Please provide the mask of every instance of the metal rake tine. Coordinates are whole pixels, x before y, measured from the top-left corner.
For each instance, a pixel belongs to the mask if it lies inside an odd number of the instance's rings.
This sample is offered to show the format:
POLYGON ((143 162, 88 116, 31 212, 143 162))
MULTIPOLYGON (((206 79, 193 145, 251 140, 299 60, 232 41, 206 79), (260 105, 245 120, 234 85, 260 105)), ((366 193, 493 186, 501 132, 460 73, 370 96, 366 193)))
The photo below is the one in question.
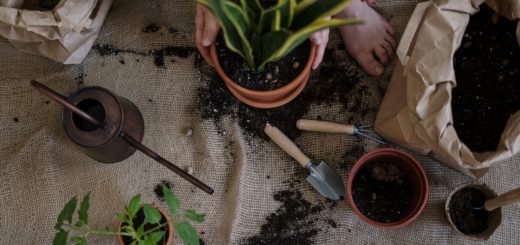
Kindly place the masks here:
POLYGON ((357 130, 355 133, 368 138, 373 140, 379 143, 386 145, 387 145, 389 144, 379 139, 364 133, 361 131, 357 130))
POLYGON ((364 129, 372 127, 372 125, 366 125, 362 126, 358 126, 357 128, 361 130, 365 130, 364 129))

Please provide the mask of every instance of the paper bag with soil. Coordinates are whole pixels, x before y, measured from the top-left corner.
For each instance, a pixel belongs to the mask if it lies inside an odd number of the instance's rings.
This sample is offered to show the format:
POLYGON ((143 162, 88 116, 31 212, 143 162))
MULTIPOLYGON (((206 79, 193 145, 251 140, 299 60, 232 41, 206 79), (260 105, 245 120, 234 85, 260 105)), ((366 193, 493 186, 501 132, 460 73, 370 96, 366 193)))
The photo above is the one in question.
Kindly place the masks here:
MULTIPOLYGON (((462 92, 456 90, 463 82, 477 84, 476 80, 466 79, 457 82, 455 68, 457 64, 453 58, 464 39, 469 37, 465 32, 471 17, 479 11, 479 7, 484 8, 484 0, 464 0, 458 1, 438 0, 418 4, 406 28, 397 51, 398 61, 384 99, 377 116, 375 124, 376 131, 389 140, 415 151, 430 155, 440 161, 472 177, 481 177, 494 165, 513 156, 520 151, 520 111, 517 110, 509 115, 501 115, 506 117, 502 126, 503 131, 498 131, 496 147, 490 150, 473 151, 468 145, 476 143, 468 140, 464 143, 461 136, 462 130, 470 129, 460 125, 460 121, 454 120, 455 111, 460 108, 452 109, 453 99, 475 91, 471 89, 462 92)), ((520 4, 516 1, 492 1, 486 3, 505 17, 517 21, 520 13, 520 4)), ((512 46, 520 44, 520 25, 514 22, 510 40, 517 41, 512 46)), ((479 111, 468 111, 466 115, 483 116, 470 122, 476 125, 487 116, 479 111)), ((469 104, 486 106, 476 97, 476 101, 465 101, 469 104)), ((519 71, 509 65, 505 70, 506 74, 511 69, 509 75, 519 71)), ((472 42, 466 42, 462 48, 470 48, 472 42)), ((481 132, 484 137, 489 133, 486 127, 481 132)), ((508 59, 503 59, 502 65, 507 67, 508 59)), ((478 43, 475 39, 472 45, 483 45, 478 43)), ((472 62, 466 62, 466 66, 472 66, 472 62)), ((489 35, 480 31, 479 35, 489 35)), ((496 74, 499 81, 501 74, 496 74)), ((508 50, 506 46, 500 50, 508 50)), ((497 126, 493 122, 490 127, 497 126)), ((490 17, 498 19, 496 15, 490 17)), ((496 58, 490 55, 489 59, 496 58)), ((492 70, 486 68, 482 71, 492 70)), ((477 133, 472 136, 481 135, 477 133)))
POLYGON ((6 38, 16 47, 24 51, 34 54, 41 55, 61 63, 68 64, 78 64, 85 58, 93 44, 97 36, 113 0, 0 0, 0 35, 6 38))

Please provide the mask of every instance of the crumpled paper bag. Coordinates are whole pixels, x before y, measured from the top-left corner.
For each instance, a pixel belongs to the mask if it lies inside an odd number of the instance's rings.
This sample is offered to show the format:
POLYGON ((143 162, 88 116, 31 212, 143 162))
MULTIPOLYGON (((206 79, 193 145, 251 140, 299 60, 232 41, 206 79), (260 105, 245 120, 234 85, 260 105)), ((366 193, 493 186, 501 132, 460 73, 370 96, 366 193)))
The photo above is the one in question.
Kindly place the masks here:
POLYGON ((0 0, 0 35, 6 38, 16 47, 30 53, 44 56, 61 63, 68 64, 79 64, 85 58, 92 46, 99 32, 113 0, 61 0, 57 6, 51 11, 33 10, 27 6, 36 6, 39 1, 17 0, 0 0))
MULTIPOLYGON (((451 105, 451 90, 456 84, 455 74, 452 57, 460 45, 471 14, 476 13, 485 0, 437 0, 418 4, 405 30, 397 51, 398 61, 375 122, 375 130, 388 140, 420 153, 428 155, 474 178, 481 177, 495 164, 511 157, 520 151, 520 111, 511 116, 502 134, 501 139, 496 151, 480 153, 472 152, 458 137, 452 122, 451 105)), ((486 0, 487 4, 504 16, 513 19, 519 19, 520 5, 518 0, 486 0)), ((520 22, 516 33, 520 43, 520 22)))

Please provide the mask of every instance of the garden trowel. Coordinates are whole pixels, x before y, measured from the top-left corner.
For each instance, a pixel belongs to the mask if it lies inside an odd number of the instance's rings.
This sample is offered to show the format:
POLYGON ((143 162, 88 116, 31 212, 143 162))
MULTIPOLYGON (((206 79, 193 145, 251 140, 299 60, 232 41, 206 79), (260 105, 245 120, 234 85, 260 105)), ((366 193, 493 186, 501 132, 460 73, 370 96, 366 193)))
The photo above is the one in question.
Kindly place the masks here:
POLYGON ((345 195, 345 188, 342 179, 326 164, 322 162, 317 166, 313 165, 310 159, 282 132, 277 128, 269 124, 266 124, 264 131, 278 146, 296 160, 304 167, 310 171, 310 175, 306 179, 320 194, 332 200, 338 200, 345 195))

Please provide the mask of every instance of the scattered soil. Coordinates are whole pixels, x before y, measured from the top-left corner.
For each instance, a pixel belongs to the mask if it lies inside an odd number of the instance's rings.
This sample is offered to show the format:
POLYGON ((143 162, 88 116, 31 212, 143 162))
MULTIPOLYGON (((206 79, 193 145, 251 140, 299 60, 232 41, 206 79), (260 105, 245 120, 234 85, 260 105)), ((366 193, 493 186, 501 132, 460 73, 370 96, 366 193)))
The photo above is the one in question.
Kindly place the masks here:
POLYGON ((224 116, 232 116, 237 120, 240 127, 245 131, 245 136, 256 137, 266 140, 270 140, 263 132, 266 121, 277 127, 291 139, 297 138, 302 133, 295 126, 297 120, 304 117, 311 105, 318 104, 332 105, 339 102, 349 117, 345 123, 358 124, 367 119, 373 120, 371 112, 377 110, 378 104, 368 104, 363 103, 364 92, 367 88, 363 85, 359 86, 360 76, 358 68, 350 64, 344 58, 336 56, 338 49, 326 49, 325 58, 318 71, 313 72, 306 88, 295 100, 281 107, 267 110, 250 107, 236 100, 224 85, 224 81, 219 77, 213 69, 208 67, 202 57, 197 53, 194 66, 200 71, 203 87, 199 89, 199 109, 202 119, 211 119, 217 124, 224 116))
POLYGON ((330 219, 326 219, 326 222, 333 228, 337 228, 337 223, 333 220, 329 218, 330 219))
POLYGON ((277 61, 271 62, 265 65, 265 69, 262 71, 257 71, 253 68, 252 70, 245 60, 238 54, 229 50, 224 43, 222 36, 219 36, 216 44, 217 46, 219 62, 227 75, 234 81, 241 86, 256 90, 273 90, 281 87, 289 83, 300 74, 304 67, 309 56, 310 42, 308 41, 299 46, 287 55, 277 61))
MULTIPOLYGON (((142 208, 141 208, 136 215, 137 216, 133 219, 134 227, 136 230, 144 221, 144 212, 142 208)), ((165 234, 163 238, 158 244, 166 244, 166 242, 169 236, 168 232, 168 226, 164 226, 164 227, 157 229, 165 232, 165 234)), ((152 229, 158 226, 157 224, 152 225, 147 223, 144 227, 145 232, 146 231, 152 229)), ((130 244, 132 241, 131 237, 123 236, 123 240, 125 244, 130 244)), ((159 223, 163 223, 167 222, 164 216, 163 215, 159 223)), ((127 225, 125 222, 123 225, 127 225)))
POLYGON ((378 222, 389 223, 398 221, 408 215, 411 210, 411 205, 413 196, 411 184, 400 168, 393 164, 388 162, 375 162, 362 168, 356 176, 353 183, 353 198, 357 208, 367 217, 378 222))
POLYGON ((479 13, 470 17, 470 21, 460 47, 455 54, 454 61, 454 67, 456 72, 457 86, 453 90, 452 106, 453 110, 454 124, 460 139, 474 152, 494 151, 499 143, 501 135, 510 116, 520 110, 520 84, 518 80, 520 73, 520 47, 516 37, 517 21, 510 21, 504 18, 498 18, 490 8, 483 4, 479 13))
POLYGON ((183 47, 167 46, 161 49, 149 51, 149 54, 153 56, 155 65, 159 67, 164 67, 164 57, 167 56, 177 56, 181 58, 186 58, 190 56, 191 54, 195 53, 196 49, 192 47, 183 47))
POLYGON ((266 244, 313 244, 312 239, 320 230, 320 229, 314 227, 315 220, 311 216, 323 210, 322 205, 313 205, 303 197, 301 192, 297 190, 285 190, 276 192, 273 196, 275 200, 282 203, 281 207, 276 210, 276 211, 266 218, 267 222, 263 225, 262 225, 260 233, 247 239, 244 243, 249 245, 266 244))
POLYGON ((171 34, 175 35, 179 33, 179 30, 175 28, 171 27, 169 29, 168 27, 168 32, 171 34))
MULTIPOLYGON (((93 50, 97 52, 101 56, 105 56, 109 55, 116 56, 120 54, 127 53, 134 54, 142 56, 152 56, 154 59, 154 63, 156 66, 164 68, 165 66, 165 57, 172 56, 176 56, 182 58, 187 58, 197 50, 193 47, 171 46, 166 46, 160 49, 152 50, 146 52, 142 52, 129 49, 121 49, 113 46, 109 44, 97 44, 93 46, 93 50)), ((124 64, 124 61, 120 63, 124 64)))
POLYGON ((171 189, 173 186, 173 185, 170 181, 164 180, 162 180, 161 183, 157 184, 155 188, 154 187, 154 192, 157 197, 160 201, 164 201, 164 195, 162 190, 162 186, 165 185, 169 188, 171 189))
POLYGON ((100 56, 104 56, 111 55, 116 56, 122 53, 128 53, 140 55, 146 55, 146 53, 128 49, 121 49, 113 46, 109 44, 95 44, 92 49, 97 52, 100 56))
POLYGON ((155 23, 151 23, 149 24, 142 29, 142 32, 145 33, 154 33, 158 31, 159 31, 160 27, 161 26, 159 26, 155 23))
POLYGON ((466 234, 477 234, 485 230, 488 226, 488 211, 482 209, 474 210, 475 207, 482 207, 486 199, 482 192, 475 188, 464 188, 455 193, 452 198, 449 205, 450 209, 450 217, 460 231, 466 234))

